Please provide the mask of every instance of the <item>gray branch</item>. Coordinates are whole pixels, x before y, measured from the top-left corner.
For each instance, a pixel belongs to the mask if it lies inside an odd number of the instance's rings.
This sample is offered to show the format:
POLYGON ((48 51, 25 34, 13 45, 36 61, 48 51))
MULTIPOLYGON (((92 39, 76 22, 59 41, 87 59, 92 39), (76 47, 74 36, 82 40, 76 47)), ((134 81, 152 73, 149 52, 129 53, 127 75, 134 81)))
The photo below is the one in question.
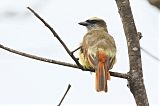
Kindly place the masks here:
POLYGON ((129 77, 128 81, 130 90, 133 95, 136 102, 137 106, 149 106, 149 104, 146 91, 143 79, 143 75, 141 59, 141 55, 139 39, 136 28, 133 17, 130 5, 129 0, 115 0, 117 4, 118 10, 122 21, 125 34, 127 42, 128 47, 128 51, 130 67, 130 71, 128 73, 129 77))
MULTIPOLYGON (((5 46, 1 44, 0 43, 0 48, 10 52, 13 53, 26 57, 37 60, 49 63, 60 65, 74 68, 80 69, 84 71, 94 72, 96 70, 86 69, 82 68, 77 66, 77 65, 65 62, 55 60, 51 59, 48 59, 46 58, 33 55, 19 51, 13 49, 5 46)), ((110 71, 111 76, 117 77, 125 79, 128 79, 128 75, 124 73, 112 72, 110 71)))
POLYGON ((40 21, 51 31, 55 38, 56 37, 58 40, 62 45, 66 51, 75 62, 79 67, 84 68, 82 66, 77 59, 76 57, 75 59, 75 57, 72 52, 71 52, 63 41, 52 27, 45 21, 43 21, 45 20, 41 18, 34 10, 29 7, 27 7, 40 21))

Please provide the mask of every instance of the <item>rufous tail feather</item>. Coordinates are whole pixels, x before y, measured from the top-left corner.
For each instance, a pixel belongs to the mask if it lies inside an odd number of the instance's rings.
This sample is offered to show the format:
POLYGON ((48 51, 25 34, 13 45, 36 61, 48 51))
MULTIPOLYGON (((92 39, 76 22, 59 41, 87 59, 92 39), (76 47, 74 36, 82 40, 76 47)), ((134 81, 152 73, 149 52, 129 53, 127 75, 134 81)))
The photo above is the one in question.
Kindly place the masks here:
POLYGON ((107 92, 108 91, 107 80, 110 80, 110 74, 108 70, 107 62, 105 61, 107 61, 107 57, 105 53, 103 52, 98 52, 97 55, 98 59, 98 63, 96 73, 96 89, 98 92, 101 91, 107 92))

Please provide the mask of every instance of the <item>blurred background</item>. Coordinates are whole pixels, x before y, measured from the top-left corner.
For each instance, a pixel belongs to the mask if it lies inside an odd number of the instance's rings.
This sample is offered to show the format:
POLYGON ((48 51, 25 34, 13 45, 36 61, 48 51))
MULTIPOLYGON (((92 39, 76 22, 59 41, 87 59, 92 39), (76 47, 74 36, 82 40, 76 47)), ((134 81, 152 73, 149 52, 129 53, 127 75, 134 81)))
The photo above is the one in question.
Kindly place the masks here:
MULTIPOLYGON (((115 39, 118 51, 117 52, 117 61, 112 71, 125 73, 129 71, 128 55, 126 41, 120 17, 119 16, 116 4, 114 0, 81 0, 77 1, 73 0, 33 0, 35 1, 27 0, 0 0, 0 44, 13 48, 17 50, 47 58, 63 61, 70 63, 74 63, 61 45, 51 33, 26 7, 28 6, 32 8, 47 22, 52 26, 66 44, 70 50, 73 50, 79 46, 86 31, 84 27, 78 25, 78 23, 87 19, 93 16, 96 16, 104 19, 107 23, 109 32, 115 39)), ((135 105, 134 99, 127 86, 127 81, 123 79, 112 77, 109 83, 109 93, 96 93, 94 83, 95 77, 95 73, 86 72, 76 69, 42 62, 17 55, 6 51, 0 48, 0 105, 57 105, 61 99, 68 85, 71 84, 72 86, 70 90, 62 104, 65 105, 105 105, 107 104, 111 106, 125 106, 135 105)), ((146 0, 130 0, 132 10, 137 30, 137 31, 142 33, 142 38, 140 42, 143 49, 142 54, 142 58, 144 81, 150 105, 153 106, 159 104, 159 79, 160 75, 159 70, 159 44, 159 9, 153 5, 152 5, 146 0)), ((74 54, 78 57, 78 52, 74 54)))

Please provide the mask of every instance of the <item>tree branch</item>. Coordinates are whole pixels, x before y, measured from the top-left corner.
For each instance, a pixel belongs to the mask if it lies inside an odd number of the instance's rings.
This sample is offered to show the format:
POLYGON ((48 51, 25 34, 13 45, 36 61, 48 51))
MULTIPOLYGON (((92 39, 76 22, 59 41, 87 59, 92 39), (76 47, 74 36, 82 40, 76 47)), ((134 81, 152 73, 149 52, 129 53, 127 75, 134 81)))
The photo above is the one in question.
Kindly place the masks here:
POLYGON ((147 54, 148 55, 155 60, 160 61, 160 59, 148 51, 142 47, 141 46, 141 50, 147 54))
POLYGON ((0 44, 0 48, 4 49, 5 50, 19 55, 33 59, 45 62, 56 64, 64 66, 66 66, 74 68, 78 68, 78 66, 73 64, 68 63, 55 60, 45 58, 33 55, 23 52, 15 50, 11 48, 4 46, 0 44))
POLYGON ((57 106, 60 106, 64 99, 69 90, 71 86, 70 84, 69 84, 67 89, 65 93, 60 102, 57 106))
POLYGON ((75 62, 78 66, 79 67, 84 68, 82 66, 77 59, 73 54, 68 48, 66 45, 59 36, 56 32, 48 23, 44 21, 45 20, 41 18, 34 10, 29 7, 26 7, 41 21, 52 33, 59 41, 67 52, 70 56, 75 62))
MULTIPOLYGON (((19 51, 12 49, 8 47, 4 46, 1 44, 0 43, 0 48, 1 48, 12 53, 13 53, 26 57, 37 60, 49 63, 56 64, 69 67, 80 69, 84 71, 95 72, 95 71, 90 69, 86 69, 76 66, 78 65, 73 64, 60 61, 49 59, 33 55, 19 51)), ((128 79, 129 78, 127 74, 115 72, 112 72, 110 71, 111 76, 117 77, 125 79, 128 79)))
POLYGON ((71 52, 72 54, 81 48, 81 46, 77 48, 71 52))
POLYGON ((127 42, 128 47, 128 51, 130 67, 130 71, 128 73, 129 77, 128 82, 129 82, 129 86, 130 90, 134 97, 136 102, 137 106, 149 106, 148 100, 144 84, 143 79, 142 65, 141 60, 141 55, 139 39, 138 35, 134 21, 130 5, 129 0, 114 0, 116 1, 120 16, 122 21, 125 34, 127 42))

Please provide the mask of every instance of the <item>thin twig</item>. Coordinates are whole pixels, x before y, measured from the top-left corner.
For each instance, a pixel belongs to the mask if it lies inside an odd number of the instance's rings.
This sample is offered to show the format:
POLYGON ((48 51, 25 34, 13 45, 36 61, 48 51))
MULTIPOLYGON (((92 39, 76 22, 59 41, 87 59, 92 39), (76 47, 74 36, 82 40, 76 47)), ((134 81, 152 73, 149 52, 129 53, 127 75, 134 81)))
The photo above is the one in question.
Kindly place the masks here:
POLYGON ((69 90, 71 86, 70 84, 69 84, 67 89, 65 93, 60 102, 57 106, 60 106, 64 99, 69 90))
POLYGON ((66 66, 74 68, 78 68, 77 65, 72 64, 64 62, 54 60, 41 57, 33 55, 23 52, 12 49, 8 47, 6 47, 0 44, 0 48, 1 48, 8 51, 22 56, 37 60, 50 63, 56 64, 64 66, 66 66))
POLYGON ((160 61, 160 59, 159 58, 155 56, 151 53, 142 47, 141 48, 140 46, 141 50, 154 59, 158 61, 160 61))
POLYGON ((79 67, 83 67, 82 66, 77 59, 68 48, 66 45, 59 36, 56 32, 48 23, 44 21, 45 20, 41 18, 34 10, 29 7, 26 7, 41 21, 52 33, 59 41, 67 52, 75 62, 79 67))
POLYGON ((81 46, 77 48, 71 52, 72 54, 81 48, 81 46))
MULTIPOLYGON (((152 58, 158 61, 160 61, 160 59, 147 50, 142 47, 140 47, 143 52, 144 52, 152 58)), ((139 40, 143 37, 141 32, 137 32, 137 37, 138 35, 139 40)))
MULTIPOLYGON (((77 66, 77 65, 69 63, 59 61, 45 58, 33 55, 26 53, 16 50, 10 48, 2 45, 3 44, 0 44, 0 48, 1 48, 12 53, 13 53, 26 57, 37 60, 50 63, 55 64, 56 64, 69 67, 80 69, 84 71, 94 72, 94 70, 89 69, 85 69, 77 66)), ((111 76, 117 77, 121 78, 128 79, 128 75, 123 73, 113 72, 110 71, 111 76)))

